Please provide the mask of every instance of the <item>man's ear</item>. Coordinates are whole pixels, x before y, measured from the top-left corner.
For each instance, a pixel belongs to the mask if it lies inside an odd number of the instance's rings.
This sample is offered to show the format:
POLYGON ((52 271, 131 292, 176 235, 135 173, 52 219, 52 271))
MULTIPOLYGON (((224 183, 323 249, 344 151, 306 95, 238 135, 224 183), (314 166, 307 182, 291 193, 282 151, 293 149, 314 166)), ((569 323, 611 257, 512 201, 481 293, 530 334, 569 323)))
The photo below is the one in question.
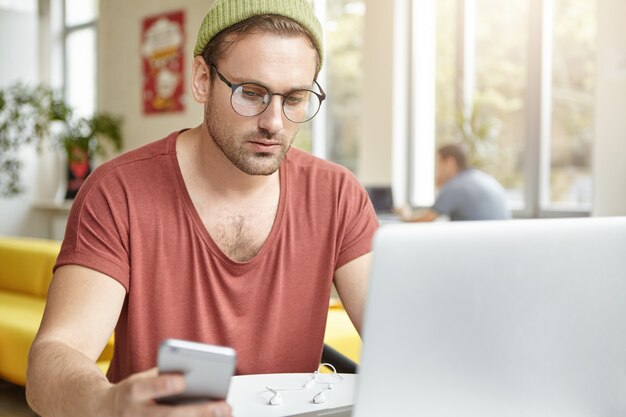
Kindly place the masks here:
POLYGON ((211 83, 211 76, 210 67, 205 62, 203 56, 196 56, 192 63, 192 77, 191 88, 192 94, 195 100, 200 103, 204 103, 208 100, 211 83))
POLYGON ((455 158, 451 156, 450 156, 446 158, 446 163, 448 172, 453 176, 454 176, 460 172, 460 169, 458 164, 455 158))

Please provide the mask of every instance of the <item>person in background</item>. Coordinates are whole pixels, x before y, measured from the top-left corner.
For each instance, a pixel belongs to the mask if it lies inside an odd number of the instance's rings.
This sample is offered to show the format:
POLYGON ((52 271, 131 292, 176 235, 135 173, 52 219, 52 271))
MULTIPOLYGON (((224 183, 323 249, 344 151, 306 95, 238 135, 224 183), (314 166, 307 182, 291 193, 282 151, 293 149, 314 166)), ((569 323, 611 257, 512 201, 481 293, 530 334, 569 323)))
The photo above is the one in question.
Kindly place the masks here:
POLYGON ((400 216, 403 221, 410 222, 427 222, 436 220, 440 216, 448 216, 451 221, 482 220, 496 220, 511 219, 511 214, 506 203, 505 191, 498 181, 491 176, 479 170, 468 166, 466 150, 460 145, 454 144, 448 144, 438 148, 436 164, 436 184, 439 189, 434 205, 430 208, 413 213, 410 209, 401 211, 400 216))
POLYGON ((323 59, 321 26, 307 0, 215 0, 201 25, 194 53, 190 90, 194 99, 204 107, 204 117, 197 126, 181 130, 105 163, 87 178, 73 204, 48 296, 44 318, 30 352, 26 391, 28 403, 41 416, 85 417, 110 416, 230 416, 231 408, 223 401, 174 406, 156 404, 155 399, 184 391, 185 381, 181 375, 159 375, 155 369, 158 346, 164 338, 177 338, 233 347, 237 353, 237 374, 314 372, 320 361, 332 284, 356 328, 360 331, 369 274, 372 236, 379 225, 367 193, 349 170, 290 147, 300 127, 316 115, 326 95, 316 80, 323 59), (106 378, 94 364, 115 328, 115 350, 106 378))

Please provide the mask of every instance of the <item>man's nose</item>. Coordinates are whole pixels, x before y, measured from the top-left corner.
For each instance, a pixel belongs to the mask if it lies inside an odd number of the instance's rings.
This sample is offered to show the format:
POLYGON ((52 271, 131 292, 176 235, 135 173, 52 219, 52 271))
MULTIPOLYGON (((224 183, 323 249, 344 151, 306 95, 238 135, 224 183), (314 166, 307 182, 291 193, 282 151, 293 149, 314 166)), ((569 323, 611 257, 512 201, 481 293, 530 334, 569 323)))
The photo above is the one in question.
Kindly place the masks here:
POLYGON ((276 95, 272 97, 270 102, 264 112, 260 114, 259 127, 260 127, 268 131, 269 133, 274 134, 280 131, 283 127, 283 109, 282 111, 283 96, 276 95))

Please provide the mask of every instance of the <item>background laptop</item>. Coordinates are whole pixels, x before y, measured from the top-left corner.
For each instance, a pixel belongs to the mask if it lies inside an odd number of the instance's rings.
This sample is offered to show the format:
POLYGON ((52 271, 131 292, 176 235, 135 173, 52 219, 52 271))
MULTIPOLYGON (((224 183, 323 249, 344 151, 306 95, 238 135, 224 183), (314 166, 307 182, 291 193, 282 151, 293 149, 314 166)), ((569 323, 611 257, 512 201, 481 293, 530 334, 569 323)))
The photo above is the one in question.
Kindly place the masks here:
POLYGON ((393 209, 393 199, 392 190, 391 186, 366 186, 365 188, 371 201, 376 213, 379 214, 387 214, 392 213, 393 209))
POLYGON ((391 186, 366 186, 365 188, 374 208, 378 219, 381 224, 384 224, 392 222, 397 222, 400 220, 398 215, 394 212, 393 195, 391 186))
POLYGON ((403 416, 559 417, 596 416, 626 416, 626 217, 559 220, 527 220, 388 225, 381 228, 375 238, 372 278, 366 311, 360 379, 354 412, 354 417, 403 416))

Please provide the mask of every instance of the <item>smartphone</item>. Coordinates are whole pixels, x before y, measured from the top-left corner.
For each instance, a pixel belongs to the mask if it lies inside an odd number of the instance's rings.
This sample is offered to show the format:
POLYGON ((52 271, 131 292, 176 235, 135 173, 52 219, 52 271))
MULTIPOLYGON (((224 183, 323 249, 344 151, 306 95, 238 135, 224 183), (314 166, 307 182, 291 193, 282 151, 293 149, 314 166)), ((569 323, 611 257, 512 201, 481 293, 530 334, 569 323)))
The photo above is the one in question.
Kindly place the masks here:
POLYGON ((185 391, 176 395, 158 398, 156 402, 168 404, 175 404, 206 401, 211 400, 225 400, 227 396, 231 378, 235 372, 236 360, 236 351, 229 347, 219 346, 177 339, 166 339, 160 344, 158 354, 158 364, 159 374, 170 373, 180 373, 184 375, 186 383, 185 391))

